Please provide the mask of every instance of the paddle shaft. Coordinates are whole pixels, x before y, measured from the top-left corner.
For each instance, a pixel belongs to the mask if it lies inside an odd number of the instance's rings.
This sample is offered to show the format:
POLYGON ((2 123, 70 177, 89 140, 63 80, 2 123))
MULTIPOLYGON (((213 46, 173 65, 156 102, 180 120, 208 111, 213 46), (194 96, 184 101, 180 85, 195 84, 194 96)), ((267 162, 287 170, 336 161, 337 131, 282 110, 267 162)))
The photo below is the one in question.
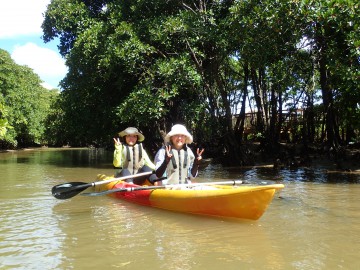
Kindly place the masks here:
POLYGON ((209 182, 200 183, 182 184, 165 185, 161 186, 142 186, 136 187, 118 188, 104 191, 100 192, 84 193, 80 195, 89 196, 96 196, 105 195, 118 192, 130 192, 144 190, 166 189, 189 187, 195 186, 210 185, 232 185, 241 184, 245 183, 241 180, 234 180, 230 181, 209 182))
POLYGON ((116 178, 112 178, 107 180, 100 181, 96 181, 91 183, 77 182, 71 182, 57 185, 52 188, 52 194, 55 198, 60 199, 66 199, 71 198, 78 194, 87 188, 99 185, 105 184, 116 181, 120 181, 133 178, 144 176, 152 174, 152 172, 146 172, 142 173, 131 175, 116 178))
POLYGON ((140 173, 132 175, 125 176, 101 181, 96 181, 91 183, 93 187, 94 186, 100 185, 102 184, 106 184, 115 181, 120 181, 128 179, 135 178, 152 174, 152 172, 143 172, 145 173, 140 173))

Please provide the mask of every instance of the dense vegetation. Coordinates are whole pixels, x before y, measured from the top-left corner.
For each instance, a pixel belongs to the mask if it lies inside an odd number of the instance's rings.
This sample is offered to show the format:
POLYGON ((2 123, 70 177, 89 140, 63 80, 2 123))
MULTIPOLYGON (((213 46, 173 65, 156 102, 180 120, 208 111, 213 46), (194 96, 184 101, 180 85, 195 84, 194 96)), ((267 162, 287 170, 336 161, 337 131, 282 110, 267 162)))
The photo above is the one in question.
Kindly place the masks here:
POLYGON ((144 0, 52 0, 46 11, 43 26, 43 38, 46 42, 58 37, 60 41, 59 50, 66 59, 69 71, 61 83, 62 91, 54 105, 48 119, 46 133, 48 142, 55 145, 100 145, 109 144, 117 131, 130 125, 139 127, 146 135, 148 144, 160 144, 161 138, 160 133, 168 131, 173 123, 183 123, 193 132, 196 142, 206 146, 209 153, 223 154, 232 164, 248 164, 252 162, 246 146, 246 139, 261 141, 261 149, 266 153, 279 154, 279 144, 285 137, 288 142, 301 144, 306 148, 313 143, 322 144, 324 149, 338 151, 342 145, 359 140, 360 120, 359 62, 360 50, 359 3, 355 1, 303 0, 276 1, 272 0, 221 1, 217 0, 184 1, 144 0), (250 109, 253 114, 246 114, 250 109))
POLYGON ((48 144, 45 134, 46 124, 45 122, 50 111, 50 105, 52 101, 57 98, 58 94, 56 90, 50 91, 41 86, 41 81, 38 75, 33 72, 29 67, 17 65, 11 58, 8 52, 0 49, 0 148, 12 148, 48 144))

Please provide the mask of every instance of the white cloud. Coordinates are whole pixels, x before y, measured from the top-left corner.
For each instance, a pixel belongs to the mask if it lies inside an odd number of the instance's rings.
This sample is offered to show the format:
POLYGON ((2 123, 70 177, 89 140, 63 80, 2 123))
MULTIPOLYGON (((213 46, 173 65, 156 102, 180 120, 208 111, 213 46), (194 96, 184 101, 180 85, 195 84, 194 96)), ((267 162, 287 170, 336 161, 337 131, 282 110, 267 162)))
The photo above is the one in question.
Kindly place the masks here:
MULTIPOLYGON (((11 56, 16 63, 20 65, 26 65, 34 70, 35 73, 39 75, 41 79, 47 82, 51 81, 52 79, 56 79, 60 76, 64 77, 67 72, 64 59, 60 55, 54 51, 49 49, 40 47, 33 43, 28 42, 23 46, 16 46, 11 56)), ((57 85, 52 85, 53 88, 57 88, 57 85)))
POLYGON ((2 46, 3 50, 7 45, 7 50, 9 50, 14 61, 20 65, 26 65, 34 70, 40 77, 46 87, 57 88, 59 81, 67 74, 67 68, 64 60, 60 55, 57 50, 53 50, 46 48, 44 43, 41 39, 42 33, 41 25, 44 19, 43 15, 47 9, 47 5, 50 4, 51 0, 12 0, 8 1, 2 0, 0 10, 0 40, 2 40, 2 46))
POLYGON ((0 38, 6 38, 15 37, 21 35, 32 35, 37 34, 41 35, 42 33, 41 25, 43 20, 43 14, 46 10, 47 6, 52 0, 15 0, 5 1, 1 1, 0 18, 0 38))

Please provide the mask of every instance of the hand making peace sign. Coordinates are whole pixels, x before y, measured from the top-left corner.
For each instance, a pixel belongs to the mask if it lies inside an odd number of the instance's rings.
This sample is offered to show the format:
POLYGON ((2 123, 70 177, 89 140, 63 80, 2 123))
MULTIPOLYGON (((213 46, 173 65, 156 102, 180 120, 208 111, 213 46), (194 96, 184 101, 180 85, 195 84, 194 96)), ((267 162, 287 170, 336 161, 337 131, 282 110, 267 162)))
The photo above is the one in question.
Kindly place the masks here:
POLYGON ((120 146, 123 144, 120 142, 120 138, 113 138, 115 146, 116 149, 120 149, 120 146))
POLYGON ((202 153, 204 152, 204 149, 201 149, 201 151, 198 147, 197 149, 197 158, 195 158, 199 161, 201 161, 202 157, 202 153))

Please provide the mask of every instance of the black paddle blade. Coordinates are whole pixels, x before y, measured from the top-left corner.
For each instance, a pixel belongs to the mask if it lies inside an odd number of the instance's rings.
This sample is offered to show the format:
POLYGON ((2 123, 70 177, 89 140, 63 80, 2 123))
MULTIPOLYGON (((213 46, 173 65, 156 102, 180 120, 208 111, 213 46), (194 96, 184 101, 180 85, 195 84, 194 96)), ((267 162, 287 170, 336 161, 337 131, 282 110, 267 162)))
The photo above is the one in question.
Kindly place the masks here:
POLYGON ((92 186, 92 183, 76 182, 70 182, 68 183, 60 184, 53 187, 52 190, 52 194, 55 198, 60 199, 66 199, 71 198, 75 196, 87 188, 92 186))

